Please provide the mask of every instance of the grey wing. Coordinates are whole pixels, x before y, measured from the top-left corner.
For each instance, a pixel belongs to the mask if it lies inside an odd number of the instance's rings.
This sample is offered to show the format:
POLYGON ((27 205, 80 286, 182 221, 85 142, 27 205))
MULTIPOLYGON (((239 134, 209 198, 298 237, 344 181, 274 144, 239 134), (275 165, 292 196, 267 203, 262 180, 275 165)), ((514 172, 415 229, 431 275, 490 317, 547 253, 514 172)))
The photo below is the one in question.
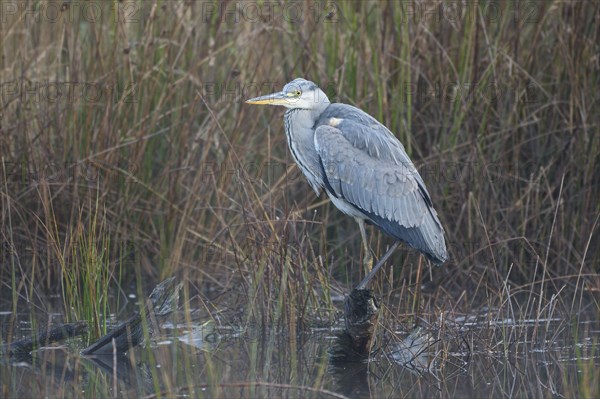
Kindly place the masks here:
POLYGON ((423 192, 429 205, 431 206, 431 199, 424 183, 415 166, 408 156, 401 142, 382 124, 370 115, 360 109, 346 104, 336 103, 331 105, 321 115, 315 127, 323 125, 333 126, 339 129, 352 146, 368 154, 373 158, 394 163, 413 176, 423 192))
POLYGON ((407 243, 425 254, 436 263, 442 263, 447 259, 444 232, 421 178, 402 147, 391 147, 384 145, 385 140, 372 136, 377 133, 361 124, 362 128, 341 122, 335 127, 325 123, 317 127, 314 139, 324 178, 325 187, 329 195, 348 203, 385 232, 407 243), (409 162, 395 162, 399 159, 404 159, 409 162))

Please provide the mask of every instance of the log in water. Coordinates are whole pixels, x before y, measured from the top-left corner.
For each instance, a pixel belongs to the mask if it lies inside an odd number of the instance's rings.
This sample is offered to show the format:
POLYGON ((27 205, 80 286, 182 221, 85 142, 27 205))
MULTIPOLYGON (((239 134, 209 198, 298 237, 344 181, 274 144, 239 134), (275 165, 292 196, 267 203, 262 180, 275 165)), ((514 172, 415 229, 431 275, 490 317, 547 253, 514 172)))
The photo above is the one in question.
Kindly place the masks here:
POLYGON ((342 333, 338 334, 337 339, 334 345, 329 351, 330 360, 333 362, 359 362, 367 360, 371 352, 375 328, 379 313, 379 304, 372 291, 367 289, 354 289, 346 299, 344 306, 345 329, 342 333))

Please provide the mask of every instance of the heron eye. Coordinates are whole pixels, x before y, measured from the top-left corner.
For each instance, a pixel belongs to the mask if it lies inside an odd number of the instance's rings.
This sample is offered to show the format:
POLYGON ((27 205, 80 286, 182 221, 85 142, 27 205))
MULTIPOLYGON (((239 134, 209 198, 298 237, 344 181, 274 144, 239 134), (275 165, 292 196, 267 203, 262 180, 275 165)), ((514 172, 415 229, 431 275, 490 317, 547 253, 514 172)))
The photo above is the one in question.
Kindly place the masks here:
POLYGON ((300 90, 296 90, 294 93, 294 95, 298 97, 302 94, 300 90))

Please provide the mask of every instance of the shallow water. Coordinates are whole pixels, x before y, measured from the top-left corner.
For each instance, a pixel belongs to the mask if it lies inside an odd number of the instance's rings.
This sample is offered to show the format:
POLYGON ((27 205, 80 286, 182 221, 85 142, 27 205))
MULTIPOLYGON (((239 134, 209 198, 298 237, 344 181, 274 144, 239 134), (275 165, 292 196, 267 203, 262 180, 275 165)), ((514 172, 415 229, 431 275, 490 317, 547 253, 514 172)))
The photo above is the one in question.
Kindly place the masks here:
MULTIPOLYGON (((73 340, 66 345, 39 349, 30 356, 2 360, 0 383, 2 397, 153 397, 157 395, 172 397, 348 397, 357 398, 408 397, 571 397, 585 394, 586 384, 600 365, 600 326, 597 320, 584 320, 577 323, 578 339, 573 338, 574 326, 558 318, 546 320, 522 320, 499 319, 491 323, 486 315, 456 317, 445 322, 443 328, 424 327, 407 333, 389 331, 381 334, 379 349, 368 363, 335 365, 330 363, 327 352, 336 338, 337 328, 306 329, 293 335, 247 327, 217 326, 213 323, 183 322, 183 314, 176 314, 163 327, 162 333, 145 348, 137 348, 123 357, 109 356, 86 358, 77 354, 85 345, 82 340, 73 340)), ((19 331, 26 336, 31 327, 28 316, 19 321, 19 331)), ((0 319, 4 323, 11 314, 2 311, 0 319)))

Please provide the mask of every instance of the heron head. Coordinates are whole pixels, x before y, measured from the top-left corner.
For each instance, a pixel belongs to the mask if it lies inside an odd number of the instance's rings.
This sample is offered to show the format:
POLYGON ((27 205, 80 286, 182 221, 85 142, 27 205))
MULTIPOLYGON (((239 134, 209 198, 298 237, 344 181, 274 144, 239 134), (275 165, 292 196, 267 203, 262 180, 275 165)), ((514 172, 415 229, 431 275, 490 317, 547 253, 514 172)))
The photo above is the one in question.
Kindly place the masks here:
POLYGON ((258 104, 281 105, 291 109, 306 109, 311 110, 321 108, 329 104, 329 100, 325 93, 314 83, 310 81, 300 78, 298 78, 285 85, 282 91, 250 99, 245 102, 249 104, 258 104))

